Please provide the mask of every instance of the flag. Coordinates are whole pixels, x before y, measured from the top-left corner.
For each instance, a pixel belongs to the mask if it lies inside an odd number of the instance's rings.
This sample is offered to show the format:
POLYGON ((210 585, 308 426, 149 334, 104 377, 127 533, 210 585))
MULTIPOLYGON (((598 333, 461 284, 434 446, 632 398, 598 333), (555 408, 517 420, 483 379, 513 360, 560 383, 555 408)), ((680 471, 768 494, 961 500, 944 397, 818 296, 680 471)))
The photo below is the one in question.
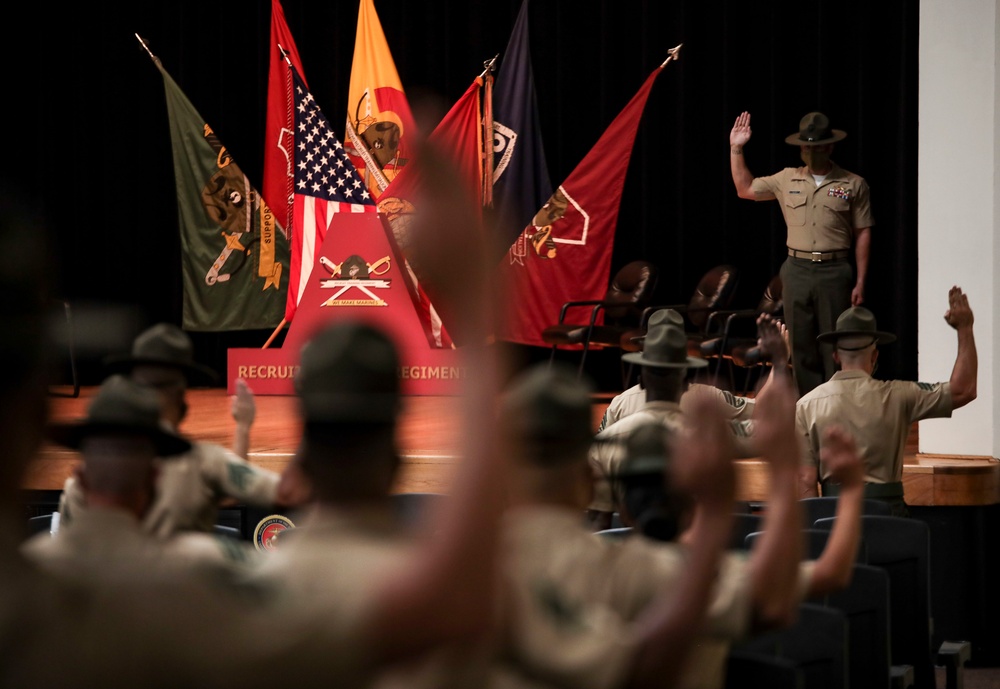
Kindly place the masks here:
POLYGON ((199 114, 156 57, 154 61, 164 80, 172 142, 182 254, 183 308, 182 328, 192 331, 220 331, 273 328, 280 323, 286 297, 289 248, 282 228, 269 208, 212 129, 199 114))
POLYGON ((360 0, 355 47, 349 86, 348 107, 345 142, 352 161, 366 183, 372 196, 377 200, 394 177, 407 163, 410 157, 409 142, 414 141, 416 126, 381 25, 372 0, 360 0))
MULTIPOLYGON (((477 78, 443 118, 428 138, 427 144, 442 155, 454 168, 469 198, 478 200, 473 206, 480 208, 483 151, 479 96, 483 81, 477 78)), ((399 173, 385 190, 378 201, 379 211, 386 216, 403 256, 408 257, 406 227, 414 213, 419 211, 419 199, 421 192, 422 161, 417 155, 408 167, 399 173)), ((424 325, 431 346, 448 348, 454 345, 438 311, 433 305, 433 287, 421 283, 419 269, 407 261, 407 269, 418 312, 424 325)))
POLYGON ((663 62, 649 77, 584 158, 535 215, 501 260, 499 268, 501 283, 505 285, 507 312, 498 328, 496 339, 528 345, 550 346, 540 338, 544 328, 557 322, 562 305, 569 300, 600 300, 605 293, 610 279, 610 264, 618 213, 627 169, 638 125, 653 83, 667 63, 663 62))
POLYGON ((293 153, 291 149, 294 99, 292 89, 292 75, 281 52, 283 48, 288 60, 297 68, 303 83, 307 85, 297 48, 286 23, 280 0, 272 0, 271 8, 270 45, 264 156, 263 194, 270 204, 279 224, 287 231, 291 226, 290 218, 293 201, 293 184, 294 176, 292 168, 293 153))
POLYGON ((493 229, 498 235, 498 244, 504 249, 510 246, 539 209, 552 196, 552 188, 542 143, 529 45, 528 14, 528 0, 523 0, 520 11, 506 49, 502 56, 500 68, 493 91, 493 209, 488 211, 493 229))
POLYGON ((292 321, 301 295, 319 257, 321 248, 333 215, 339 212, 378 212, 375 203, 322 112, 293 65, 288 65, 293 77, 294 107, 294 192, 291 234, 290 271, 285 321, 292 321))

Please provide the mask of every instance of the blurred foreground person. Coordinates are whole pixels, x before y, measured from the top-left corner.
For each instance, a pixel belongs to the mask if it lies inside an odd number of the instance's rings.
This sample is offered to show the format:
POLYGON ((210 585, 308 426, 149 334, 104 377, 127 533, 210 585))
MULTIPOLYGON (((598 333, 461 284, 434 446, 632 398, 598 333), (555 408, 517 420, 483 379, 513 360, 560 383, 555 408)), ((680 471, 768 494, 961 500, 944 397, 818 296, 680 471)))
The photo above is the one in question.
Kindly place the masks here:
POLYGON ((603 540, 588 529, 583 518, 593 484, 587 453, 593 439, 590 388, 562 366, 537 365, 512 380, 502 402, 501 426, 516 441, 510 492, 513 504, 505 519, 505 571, 512 601, 504 607, 505 636, 511 646, 507 655, 515 658, 527 674, 566 687, 673 687, 681 674, 697 636, 690 632, 702 624, 713 586, 714 574, 728 539, 732 521, 734 481, 731 438, 720 406, 703 404, 679 446, 673 480, 698 497, 704 508, 682 566, 656 584, 630 619, 613 607, 614 578, 629 574, 618 544, 603 540))
MULTIPOLYGON (((233 451, 211 442, 193 440, 189 451, 162 464, 158 481, 156 499, 142 518, 146 532, 165 538, 183 531, 213 531, 222 501, 229 499, 253 506, 283 508, 294 506, 295 496, 279 493, 279 474, 255 466, 246 460, 249 447, 249 435, 256 411, 252 393, 243 381, 238 381, 237 392, 233 399, 232 412, 236 424, 233 451)), ((217 376, 211 369, 194 361, 192 343, 188 334, 173 324, 159 322, 138 335, 129 354, 110 357, 108 363, 111 370, 124 373, 132 380, 155 391, 160 399, 163 422, 176 431, 188 416, 187 391, 192 382, 214 381, 217 376)), ((88 506, 76 480, 72 476, 65 483, 59 506, 61 524, 69 523, 88 506)))
MULTIPOLYGON (((724 686, 727 655, 732 644, 791 621, 794 613, 777 614, 785 604, 794 608, 799 602, 843 589, 850 581, 860 539, 860 520, 862 500, 861 462, 852 439, 842 428, 828 428, 822 454, 845 487, 838 500, 837 520, 820 558, 797 563, 797 575, 785 591, 774 590, 771 578, 775 565, 784 570, 791 562, 792 553, 781 550, 780 538, 797 539, 798 524, 792 530, 771 524, 771 533, 757 539, 749 551, 733 550, 726 554, 717 573, 712 603, 680 686, 688 688, 719 689, 724 686)), ((626 617, 632 618, 652 595, 684 565, 683 553, 695 536, 691 530, 701 509, 696 498, 670 480, 675 456, 671 431, 654 422, 636 428, 627 440, 627 455, 616 478, 622 494, 622 521, 633 529, 621 544, 622 555, 608 594, 616 607, 626 617)), ((766 397, 761 402, 761 411, 768 413, 766 397)))
POLYGON ((161 577, 189 569, 202 570, 207 577, 217 577, 222 585, 256 554, 251 546, 226 537, 194 532, 179 533, 163 539, 144 532, 141 521, 155 501, 159 458, 166 462, 191 450, 191 442, 160 422, 160 401, 155 391, 116 374, 105 380, 90 405, 86 417, 80 421, 51 425, 49 432, 51 440, 82 453, 82 461, 77 465, 75 477, 88 507, 54 534, 40 533, 22 545, 24 554, 55 575, 82 581, 128 577, 161 577))

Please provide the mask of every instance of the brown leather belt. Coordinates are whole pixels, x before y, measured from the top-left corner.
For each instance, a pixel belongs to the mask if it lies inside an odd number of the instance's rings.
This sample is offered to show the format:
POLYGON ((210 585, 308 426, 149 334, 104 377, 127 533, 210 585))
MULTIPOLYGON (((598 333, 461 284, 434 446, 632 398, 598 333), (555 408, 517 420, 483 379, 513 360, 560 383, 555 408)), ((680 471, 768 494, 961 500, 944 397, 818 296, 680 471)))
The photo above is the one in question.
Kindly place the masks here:
POLYGON ((796 258, 808 260, 815 262, 821 262, 846 259, 849 255, 849 249, 824 252, 817 252, 799 251, 788 247, 788 255, 796 258))

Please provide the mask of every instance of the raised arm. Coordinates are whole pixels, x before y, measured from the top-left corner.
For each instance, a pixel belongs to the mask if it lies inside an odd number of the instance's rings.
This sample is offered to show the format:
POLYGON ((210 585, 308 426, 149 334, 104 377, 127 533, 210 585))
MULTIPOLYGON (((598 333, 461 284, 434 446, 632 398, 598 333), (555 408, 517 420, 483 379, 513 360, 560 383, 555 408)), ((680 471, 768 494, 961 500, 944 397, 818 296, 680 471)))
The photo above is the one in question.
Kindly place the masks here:
POLYGON ((975 399, 977 395, 978 358, 973 332, 974 315, 968 303, 967 297, 958 286, 953 286, 949 292, 949 308, 944 317, 947 323, 957 331, 958 343, 957 354, 950 381, 953 409, 960 408, 975 399))
POLYGON ((753 176, 747 166, 743 153, 744 146, 751 139, 750 113, 744 112, 737 117, 730 135, 730 153, 732 178, 739 198, 754 200, 755 196, 751 187, 753 176))
POLYGON ((495 405, 503 378, 496 348, 487 344, 493 325, 495 298, 503 290, 489 288, 487 283, 494 274, 486 257, 494 254, 484 245, 485 235, 475 224, 476 210, 444 160, 435 166, 433 152, 423 148, 421 155, 430 157, 419 216, 410 229, 412 259, 421 266, 428 283, 433 283, 442 297, 435 304, 447 308, 449 330, 456 341, 464 343, 458 350, 467 376, 461 380, 461 459, 447 499, 426 527, 427 541, 418 548, 412 564, 379 591, 368 631, 382 663, 398 661, 443 644, 468 642, 490 632, 496 623, 499 576, 499 525, 506 499, 500 487, 505 484, 503 439, 497 427, 495 405))
POLYGON ((249 438, 250 430, 255 419, 256 409, 254 394, 247 383, 242 377, 235 380, 236 392, 232 399, 231 412, 235 425, 232 451, 243 459, 248 459, 249 449, 249 438))
POLYGON ((860 531, 864 484, 863 466, 853 439, 847 431, 838 426, 831 426, 825 430, 821 451, 822 461, 832 470, 832 478, 841 486, 837 504, 836 519, 823 552, 816 562, 809 585, 808 596, 822 596, 845 588, 850 582, 861 536, 860 531))
POLYGON ((699 505, 697 515, 689 531, 689 557, 680 579, 670 584, 672 592, 663 602, 655 601, 636 623, 643 639, 627 686, 635 688, 657 688, 672 687, 679 676, 697 635, 692 633, 701 623, 710 600, 720 559, 727 546, 732 525, 735 478, 731 435, 720 402, 700 394, 692 409, 689 425, 676 446, 671 484, 690 493, 699 505))
MULTIPOLYGON (((797 396, 789 375, 779 367, 772 370, 773 382, 759 395, 755 408, 755 442, 761 456, 768 461, 770 468, 770 484, 762 536, 755 544, 750 556, 751 593, 754 613, 753 626, 759 630, 788 624, 793 620, 797 603, 795 593, 802 548, 801 523, 801 507, 799 500, 800 447, 795 430, 795 401, 797 396)), ((761 340, 774 336, 768 332, 761 340)))

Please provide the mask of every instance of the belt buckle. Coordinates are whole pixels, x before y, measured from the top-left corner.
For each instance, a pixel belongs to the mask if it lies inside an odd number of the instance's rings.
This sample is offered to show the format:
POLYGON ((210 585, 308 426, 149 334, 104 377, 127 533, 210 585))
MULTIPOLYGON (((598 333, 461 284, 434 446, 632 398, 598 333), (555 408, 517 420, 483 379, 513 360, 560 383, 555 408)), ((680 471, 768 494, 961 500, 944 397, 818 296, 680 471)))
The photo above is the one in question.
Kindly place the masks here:
POLYGON ((823 260, 821 257, 827 252, 817 252, 813 251, 815 252, 810 252, 812 256, 811 262, 822 262, 823 260))

